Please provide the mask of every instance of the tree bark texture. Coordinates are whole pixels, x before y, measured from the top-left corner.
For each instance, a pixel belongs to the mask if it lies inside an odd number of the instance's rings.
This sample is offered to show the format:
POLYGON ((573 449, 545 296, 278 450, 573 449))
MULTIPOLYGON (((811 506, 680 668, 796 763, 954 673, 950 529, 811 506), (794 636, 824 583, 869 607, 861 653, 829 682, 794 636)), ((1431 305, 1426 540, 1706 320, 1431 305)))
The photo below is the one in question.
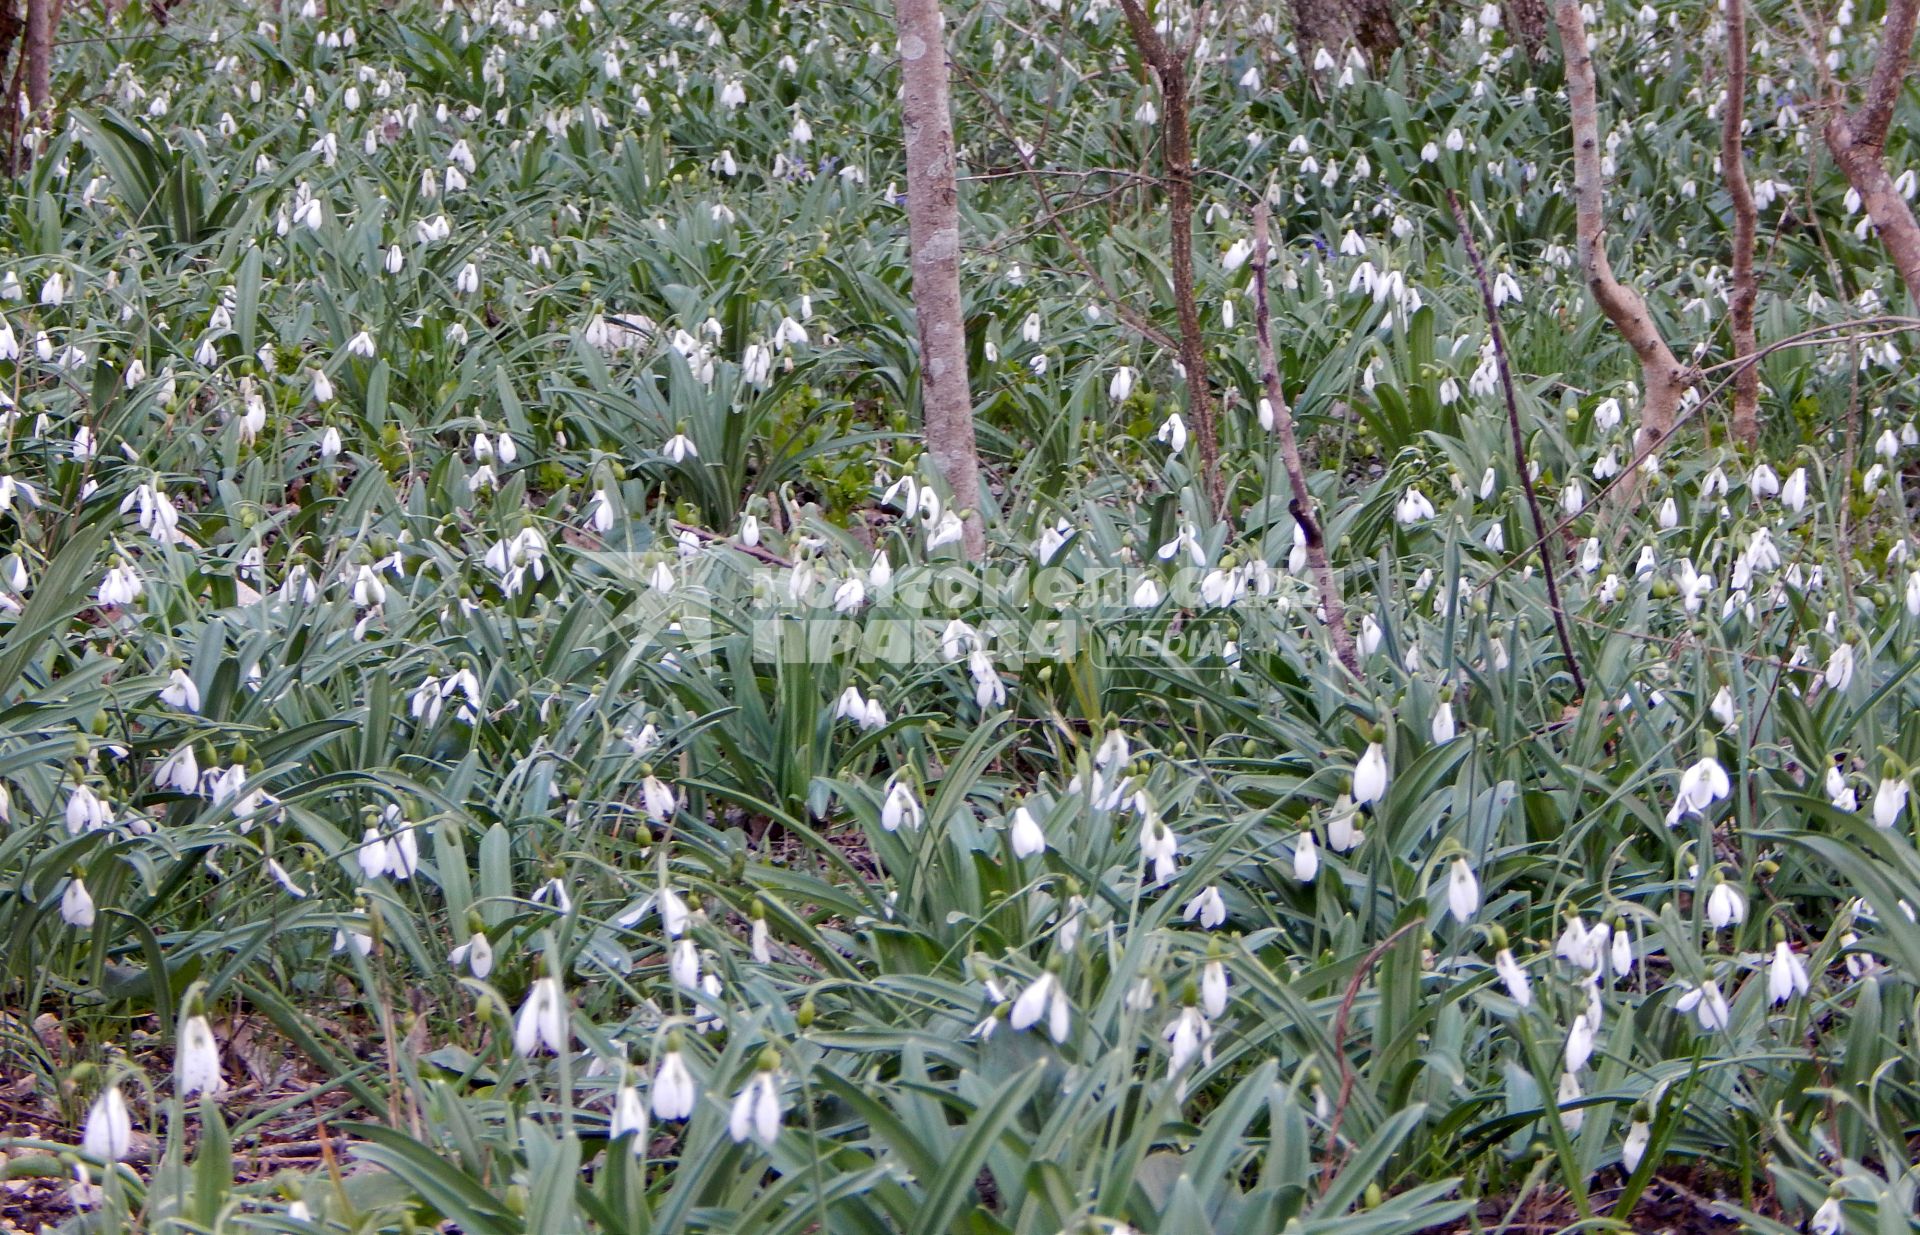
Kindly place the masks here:
MULTIPOLYGON (((1727 65, 1727 96, 1723 117, 1721 151, 1722 169, 1733 212, 1732 285, 1729 302, 1729 316, 1735 359, 1753 355, 1757 348, 1754 320, 1758 289, 1754 265, 1757 213, 1745 167, 1743 143, 1745 93, 1747 86, 1747 48, 1744 0, 1728 0, 1726 11, 1727 65)), ((1759 373, 1757 364, 1740 365, 1734 373, 1733 439, 1750 448, 1757 444, 1759 373)))
POLYGON ((1909 65, 1920 0, 1889 0, 1878 55, 1862 106, 1846 112, 1843 99, 1833 98, 1833 112, 1824 130, 1828 149, 1859 195, 1915 304, 1920 306, 1920 224, 1884 166, 1883 154, 1886 138, 1909 65))

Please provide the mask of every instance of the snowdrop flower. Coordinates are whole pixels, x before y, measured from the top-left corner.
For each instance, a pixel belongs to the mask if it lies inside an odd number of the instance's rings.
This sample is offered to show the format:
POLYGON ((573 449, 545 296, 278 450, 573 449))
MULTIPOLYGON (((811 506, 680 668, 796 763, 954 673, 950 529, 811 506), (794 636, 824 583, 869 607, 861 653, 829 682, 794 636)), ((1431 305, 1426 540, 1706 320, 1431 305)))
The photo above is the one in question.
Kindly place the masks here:
POLYGON ((1430 724, 1430 736, 1435 745, 1444 745, 1456 736, 1455 718, 1451 701, 1443 698, 1436 705, 1430 724))
POLYGON ((1857 795, 1838 766, 1830 766, 1827 771, 1824 786, 1831 804, 1836 808, 1850 813, 1858 809, 1857 795))
POLYGON ((1709 924, 1715 929, 1724 929, 1741 924, 1746 918, 1746 903, 1744 897, 1729 883, 1722 881, 1715 884, 1707 898, 1706 913, 1709 924))
POLYGON ((629 1137, 628 1148, 634 1157, 644 1157, 647 1151, 648 1133, 648 1116, 638 1088, 630 1083, 623 1083, 617 1090, 609 1124, 608 1137, 610 1141, 617 1141, 624 1136, 629 1137))
POLYGON ((1703 1031, 1712 1032, 1726 1029, 1730 1021, 1730 1008, 1716 981, 1709 980, 1699 987, 1687 989, 1675 1004, 1676 1010, 1682 1013, 1694 1013, 1703 1031))
POLYGON ((1779 495, 1781 491, 1781 485, 1777 475, 1770 466, 1763 463, 1756 467, 1750 475, 1748 488, 1758 499, 1779 495))
POLYGON ((672 947, 669 960, 669 971, 674 982, 682 988, 690 991, 699 989, 701 972, 700 958, 697 946, 690 937, 682 937, 672 947))
POLYGON ((161 701, 172 707, 197 714, 200 708, 201 698, 200 691, 192 679, 184 670, 176 668, 171 671, 168 684, 159 694, 161 701))
POLYGON ((1729 687, 1723 684, 1710 702, 1709 711, 1725 728, 1733 728, 1737 718, 1737 712, 1729 687))
POLYGON ((118 1162, 127 1158, 132 1149, 132 1128, 129 1110, 117 1081, 101 1092, 90 1106, 83 1130, 82 1151, 90 1156, 105 1162, 118 1162))
POLYGON ((1796 995, 1806 995, 1810 989, 1810 979, 1804 961, 1792 950, 1783 938, 1776 943, 1768 969, 1768 989, 1771 1003, 1777 1006, 1787 1003, 1796 995))
POLYGON ((1603 432, 1611 431, 1622 422, 1622 408, 1618 399, 1609 397, 1603 400, 1596 406, 1594 415, 1596 427, 1603 432))
POLYGON ((1352 777, 1353 784, 1352 797, 1356 805, 1365 806, 1382 798, 1387 790, 1389 779, 1388 767, 1383 746, 1378 742, 1372 742, 1356 765, 1352 777))
POLYGON ((1188 441, 1188 430, 1182 417, 1178 412, 1174 412, 1162 423, 1155 435, 1157 440, 1169 446, 1172 453, 1177 454, 1183 453, 1188 441))
POLYGON ((1316 877, 1319 865, 1319 858, 1314 833, 1310 831, 1303 831, 1297 836, 1293 856, 1293 870, 1296 878, 1303 883, 1312 883, 1316 877))
POLYGON ((1450 868, 1447 893, 1449 909, 1456 920, 1463 923, 1470 921, 1476 914, 1480 905, 1480 887, 1474 872, 1463 858, 1455 858, 1450 868))
POLYGON ((881 813, 882 827, 891 833, 903 826, 918 828, 923 820, 923 810, 910 787, 896 775, 889 782, 881 813))
POLYGON ((1218 886, 1210 885, 1185 905, 1182 916, 1185 921, 1198 921, 1203 929, 1213 930, 1226 921, 1226 908, 1218 886))
POLYGON ((1503 947, 1498 950, 1495 959, 1495 969, 1510 997, 1518 1006, 1525 1008, 1531 1006, 1532 998, 1529 980, 1525 971, 1517 962, 1509 949, 1503 947))
POLYGON ((928 533, 926 546, 929 552, 949 544, 960 543, 964 538, 964 523, 955 512, 948 510, 943 513, 928 533))
POLYGON ((642 781, 642 795, 644 807, 648 816, 653 822, 664 823, 675 813, 677 807, 676 792, 657 777, 649 774, 642 781))
POLYGON ((1651 1131, 1649 1123, 1636 1113, 1622 1142, 1621 1155, 1622 1168, 1630 1174, 1636 1171, 1650 1143, 1651 1131))
POLYGON ((331 460, 336 458, 343 452, 343 440, 339 430, 330 424, 322 432, 319 443, 319 454, 323 460, 331 460))
POLYGON ((1177 872, 1178 839, 1176 834, 1149 810, 1139 836, 1143 859, 1152 865, 1155 884, 1163 884, 1171 880, 1177 872))
POLYGON ((1587 1016, 1583 1013, 1575 1016, 1568 1035, 1565 1052, 1565 1068, 1570 1073, 1577 1073, 1585 1067, 1593 1055, 1595 1047, 1595 1034, 1587 1016))
POLYGON ((1854 651, 1850 643, 1840 642, 1833 648, 1825 669, 1824 679, 1828 687, 1837 692, 1845 692, 1854 675, 1855 661, 1854 651))
POLYGON ((217 1094, 224 1088, 219 1051, 211 1026, 204 1014, 195 1014, 189 1018, 181 1030, 175 1059, 175 1085, 178 1096, 184 1099, 200 1093, 217 1094))
POLYGON ((1791 473, 1781 491, 1782 502, 1795 512, 1803 511, 1808 499, 1808 478, 1805 468, 1797 468, 1791 473))
POLYGON ((1884 829, 1893 827, 1907 804, 1911 784, 1907 778, 1887 775, 1880 780, 1873 798, 1873 820, 1876 826, 1884 829))
POLYGON ((65 820, 68 833, 74 835, 110 827, 113 821, 110 809, 86 784, 77 784, 71 789, 65 812, 65 820))
POLYGON ((1070 1031, 1071 1005, 1057 977, 1051 972, 1046 972, 1028 986, 1014 1002, 1007 1022, 1015 1031, 1025 1031, 1046 1016, 1049 1036, 1057 1043, 1064 1043, 1070 1031))
POLYGON ((1816 1210, 1809 1222, 1808 1230, 1814 1235, 1840 1235, 1846 1226, 1839 1195, 1829 1194, 1816 1210))
POLYGON ((1395 506, 1395 520, 1404 527, 1435 517, 1435 510, 1430 501, 1416 488, 1408 488, 1395 506))
POLYGON ((1674 826, 1686 814, 1700 814, 1715 801, 1723 800, 1730 794, 1731 786, 1728 774, 1716 758, 1706 755, 1683 773, 1675 802, 1667 817, 1668 826, 1674 826))
POLYGON ((531 1057, 544 1049, 558 1054, 568 1049, 571 1038, 567 1025, 566 999, 558 980, 552 977, 540 977, 532 983, 527 996, 515 1018, 514 1035, 514 1050, 523 1057, 531 1057))
POLYGON ((1028 858, 1045 851, 1048 845, 1045 836, 1027 807, 1022 805, 1013 812, 1009 835, 1012 851, 1017 858, 1028 858))
POLYGON ((82 878, 77 875, 70 879, 63 893, 61 904, 62 919, 69 925, 78 929, 88 929, 94 925, 96 918, 95 904, 82 878))
POLYGON ((1222 258, 1223 269, 1227 273, 1232 273, 1247 263, 1253 254, 1253 246, 1250 240, 1242 238, 1235 240, 1225 251, 1222 258))
POLYGON ((1132 368, 1124 365, 1117 368, 1109 384, 1109 398, 1116 403, 1124 403, 1133 391, 1135 382, 1135 374, 1132 368))
POLYGON ((1560 1120, 1563 1127, 1570 1133, 1578 1131, 1584 1120, 1584 1110, 1571 1104, 1578 1103, 1584 1094, 1572 1069, 1562 1073, 1557 1092, 1557 1103, 1562 1109, 1560 1120))
POLYGON ((677 1047, 670 1044, 657 1065, 651 1084, 651 1103, 653 1116, 668 1120, 685 1120, 692 1114, 696 1097, 695 1082, 677 1047))
POLYGON ((1576 478, 1570 478, 1562 491, 1560 504, 1564 513, 1569 516, 1578 515, 1585 507, 1585 494, 1583 484, 1576 478))
POLYGON ((1169 1075, 1176 1075, 1182 1072, 1198 1057, 1204 1063, 1211 1063, 1211 1039, 1213 1031, 1198 1007, 1188 1004, 1163 1032, 1170 1048, 1169 1075))
POLYGON ((676 433, 662 446, 662 452, 672 463, 679 464, 690 458, 698 457, 698 450, 691 438, 682 433, 676 433))
POLYGON ((477 978, 484 979, 492 972, 494 954, 488 937, 483 931, 475 930, 467 942, 452 949, 448 956, 448 963, 456 968, 464 966, 477 978))
POLYGON ((472 295, 477 293, 481 286, 480 274, 476 263, 469 261, 463 265, 456 275, 455 290, 459 295, 472 295))
POLYGON ((121 564, 110 568, 96 590, 96 598, 103 607, 123 607, 130 604, 144 592, 144 582, 131 566, 121 564))
POLYGON ((742 1143, 750 1137, 766 1147, 772 1147, 780 1129, 781 1117, 778 1087, 773 1068, 762 1067, 739 1093, 732 1104, 729 1122, 729 1136, 737 1143, 742 1143))

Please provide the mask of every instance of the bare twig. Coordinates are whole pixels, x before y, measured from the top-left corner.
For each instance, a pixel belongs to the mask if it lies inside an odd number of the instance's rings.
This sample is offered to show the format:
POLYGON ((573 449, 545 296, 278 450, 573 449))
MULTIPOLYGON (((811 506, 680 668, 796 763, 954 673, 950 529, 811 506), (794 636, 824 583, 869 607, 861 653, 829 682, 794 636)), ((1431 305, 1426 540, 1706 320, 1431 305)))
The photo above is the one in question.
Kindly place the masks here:
POLYGON ((1358 654, 1347 624, 1341 593, 1328 561, 1324 537, 1307 483, 1294 429, 1292 413, 1284 395, 1272 340, 1267 282, 1269 259, 1269 207, 1262 196, 1253 211, 1253 255, 1251 263, 1255 296, 1255 314, 1259 364, 1292 493, 1289 508, 1303 536, 1308 564, 1315 576, 1325 620, 1337 658, 1357 678, 1362 676, 1358 654))
MULTIPOLYGON (((1402 937, 1417 927, 1424 927, 1424 919, 1417 918, 1404 924, 1374 946, 1355 969, 1337 1011, 1332 1034, 1332 1043, 1340 1064, 1341 1080, 1336 1102, 1329 1120, 1327 1142, 1330 1153, 1337 1151, 1339 1130, 1356 1080, 1348 1052, 1344 1048, 1352 1008, 1369 972, 1382 956, 1402 937)), ((1328 1170, 1323 1181, 1322 1193, 1330 1187, 1339 1172, 1328 1170)))
POLYGON ((1920 0, 1889 0, 1878 54, 1862 105, 1849 113, 1838 88, 1833 86, 1830 101, 1833 109, 1824 130, 1828 148, 1858 194, 1898 270, 1912 300, 1920 303, 1920 224, 1884 166, 1883 152, 1894 109, 1906 76, 1920 5, 1920 0))
POLYGON ((1171 238, 1171 274, 1180 332, 1179 349, 1188 391, 1188 403, 1201 453, 1205 487, 1214 519, 1226 518, 1226 500, 1220 468, 1215 412, 1206 373, 1204 342, 1194 291, 1192 221, 1193 174, 1187 77, 1183 56, 1167 47, 1139 0, 1120 0, 1133 40, 1159 81, 1165 110, 1162 125, 1162 149, 1166 170, 1171 238))
POLYGON ((1605 219, 1595 74, 1579 0, 1556 0, 1555 9, 1565 61, 1574 151, 1578 261, 1585 281, 1598 306, 1633 349, 1640 364, 1643 382, 1643 404, 1637 446, 1643 449, 1664 441, 1673 431, 1682 394, 1694 382, 1694 372, 1676 360, 1638 293, 1617 281, 1605 248, 1605 219))
POLYGON ((1572 642, 1560 595, 1549 537, 1532 478, 1505 342, 1493 289, 1473 238, 1470 221, 1451 189, 1448 198, 1463 245, 1480 288, 1484 310, 1489 323, 1498 372, 1501 379, 1516 465, 1535 532, 1549 601, 1558 637, 1578 695, 1585 694, 1585 681, 1572 642))
MULTIPOLYGON (((1721 152, 1722 168, 1733 211, 1732 288, 1729 301, 1729 316, 1735 358, 1751 354, 1757 346, 1754 319, 1758 290, 1754 267, 1757 212, 1746 171, 1743 148, 1744 108, 1747 75, 1746 0, 1728 0, 1726 10, 1727 68, 1727 96, 1723 118, 1721 152)), ((1736 372, 1732 421, 1733 437, 1750 448, 1758 442, 1758 366, 1744 366, 1736 372)))

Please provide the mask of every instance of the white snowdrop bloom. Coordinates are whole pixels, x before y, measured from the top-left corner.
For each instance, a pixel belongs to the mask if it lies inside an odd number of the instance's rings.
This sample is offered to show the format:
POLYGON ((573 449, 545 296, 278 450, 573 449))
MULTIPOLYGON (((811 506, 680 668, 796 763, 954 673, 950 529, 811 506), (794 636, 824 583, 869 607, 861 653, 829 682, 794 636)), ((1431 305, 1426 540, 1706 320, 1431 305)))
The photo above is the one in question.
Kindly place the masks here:
POLYGON ((1109 398, 1116 403, 1124 403, 1133 391, 1135 380, 1135 373, 1131 367, 1122 365, 1117 368, 1109 384, 1109 398))
POLYGON ((642 797, 645 810, 651 821, 664 824, 677 811, 677 799, 675 791, 656 776, 648 775, 642 780, 642 797))
POLYGON ((1731 784, 1727 772, 1717 759, 1706 755, 1683 773, 1674 804, 1667 817, 1668 826, 1674 826, 1686 814, 1702 814, 1713 802, 1725 799, 1730 794, 1731 784))
POLYGON ((544 1050, 559 1053, 566 1051, 571 1044, 571 1034, 568 1028, 566 998, 557 978, 542 977, 534 980, 514 1022, 514 1050, 521 1056, 530 1057, 544 1050))
POLYGON ((1352 798, 1356 805, 1364 806, 1383 798, 1389 782, 1389 771, 1383 746, 1378 742, 1372 742, 1355 766, 1352 779, 1352 798))
POLYGON ((773 1070, 759 1069, 736 1097, 731 1108, 729 1122, 729 1135, 734 1142, 741 1143, 751 1138, 768 1148, 772 1146, 780 1131, 782 1113, 780 1107, 778 1086, 773 1070))
POLYGON ((1733 728, 1737 717, 1736 707, 1729 687, 1723 684, 1709 703, 1709 712, 1726 728, 1733 728))
POLYGON ((1571 516, 1579 514, 1585 507, 1585 494, 1584 487, 1578 478, 1569 478, 1562 492, 1560 502, 1561 508, 1566 515, 1571 516))
POLYGON ((117 1162, 128 1158, 132 1148, 132 1127, 129 1109, 117 1081, 101 1092, 90 1106, 84 1125, 81 1148, 85 1154, 105 1162, 117 1162))
POLYGON ((1052 972, 1046 972, 1029 985, 1014 1002, 1008 1020, 1010 1027, 1017 1031, 1025 1031, 1045 1017, 1050 1037, 1057 1043, 1065 1042, 1071 1027, 1071 1004, 1058 978, 1052 972))
POLYGON ((1845 1220, 1840 1197, 1830 1193, 1816 1210, 1809 1221, 1808 1228, 1812 1235, 1841 1235, 1845 1228, 1845 1220))
POLYGON ((1302 831, 1296 838, 1293 854, 1293 871, 1296 878, 1303 883, 1312 883, 1316 877, 1319 867, 1319 858, 1314 833, 1310 831, 1302 831))
POLYGON ((1495 970, 1513 1001, 1522 1008, 1531 1006, 1532 997, 1529 979, 1525 971, 1518 963, 1509 949, 1503 948, 1497 952, 1495 959, 1495 970))
POLYGON ((1880 779, 1874 795, 1872 807, 1872 817, 1876 826, 1884 829, 1893 827, 1908 803, 1910 784, 1907 778, 1888 775, 1880 779))
POLYGON ((1795 512, 1803 511, 1808 501, 1808 478, 1805 468, 1797 468, 1789 476, 1783 487, 1780 495, 1783 503, 1795 512))
POLYGON ((82 878, 75 876, 68 881, 61 900, 61 915, 67 925, 80 929, 92 928, 96 920, 96 909, 95 904, 82 878))
POLYGON ((1635 1118, 1631 1123, 1628 1131, 1623 1139, 1621 1151, 1621 1163, 1624 1170, 1631 1174, 1637 1170, 1650 1143, 1651 1133, 1650 1125, 1643 1119, 1635 1118))
POLYGON ((184 670, 176 668, 171 671, 167 685, 159 693, 160 700, 169 706, 189 712, 198 713, 201 705, 201 694, 193 680, 184 670))
POLYGON ((670 1045, 661 1057, 654 1074, 651 1086, 651 1104, 653 1116, 668 1120, 685 1120, 693 1113, 697 1092, 694 1079, 679 1050, 670 1045))
MULTIPOLYGON (((1154 608, 1161 603, 1163 593, 1160 584, 1150 576, 1145 576, 1134 588, 1130 596, 1130 604, 1136 608, 1154 608)), ((1920 579, 1920 575, 1916 575, 1915 579, 1920 579)))
POLYGON ((1174 412, 1161 424, 1155 435, 1157 440, 1169 446, 1171 452, 1177 455, 1183 453, 1188 441, 1188 431, 1183 418, 1178 412, 1174 412))
POLYGON ((1781 484, 1774 470, 1766 464, 1762 463, 1755 467, 1749 478, 1748 487, 1757 499, 1779 495, 1781 491, 1781 484))
POLYGON ((1212 1028, 1198 1006, 1186 1005, 1163 1033, 1169 1044, 1169 1075, 1176 1075, 1182 1072, 1196 1059, 1210 1064, 1212 1028))
POLYGON ((111 811, 106 803, 84 784, 76 784, 70 791, 65 811, 66 829, 70 835, 79 835, 85 832, 111 827, 113 822, 111 811))
POLYGON ((1810 989, 1810 978, 1804 961, 1789 946, 1785 940, 1780 940, 1775 946, 1768 967, 1768 986, 1770 1002, 1775 1005, 1786 1004, 1796 995, 1806 995, 1810 989))
POLYGON ((1218 959, 1211 959, 1203 966, 1201 981, 1201 1005, 1209 1018, 1219 1018, 1226 1010, 1229 987, 1229 977, 1224 963, 1218 959))
POLYGON ((341 434, 336 427, 329 425, 323 430, 319 442, 319 454, 323 460, 331 460, 336 458, 342 453, 344 444, 341 434))
POLYGON ((65 302, 67 291, 63 272, 55 271, 43 282, 39 297, 39 303, 44 306, 57 307, 65 302))
POLYGON ((1830 766, 1827 771, 1824 786, 1831 804, 1836 808, 1850 813, 1858 809, 1858 801, 1856 793, 1838 766, 1830 766))
POLYGON ((1579 1102, 1584 1094, 1572 1069, 1562 1073, 1557 1092, 1557 1103, 1562 1109, 1559 1122, 1570 1133, 1577 1132, 1584 1122, 1584 1110, 1574 1104, 1579 1102))
POLYGON ((669 972, 676 985, 689 991, 700 989, 701 963, 697 946, 691 938, 683 937, 674 943, 670 951, 669 972))
POLYGON ((1453 708, 1450 700, 1443 699, 1436 704, 1430 723, 1430 736, 1435 745, 1444 745, 1456 736, 1456 726, 1453 708))
POLYGON ((662 453, 672 462, 678 464, 689 458, 698 458, 698 450, 692 439, 683 433, 676 433, 662 446, 662 453))
POLYGON ((1855 666, 1854 650, 1850 643, 1841 642, 1835 645, 1830 655, 1824 673, 1824 681, 1829 688, 1837 692, 1845 692, 1853 679, 1855 666))
POLYGON ((1247 263, 1253 254, 1253 245, 1248 239, 1242 238, 1235 240, 1224 252, 1222 258, 1223 269, 1228 273, 1232 273, 1247 263))
POLYGON ((178 749, 159 765, 155 775, 156 783, 164 787, 171 787, 182 794, 193 794, 199 792, 200 772, 193 744, 189 742, 178 749))
POLYGON ((489 938, 483 931, 475 931, 466 943, 460 944, 448 953, 448 964, 456 968, 464 966, 477 978, 484 979, 492 972, 494 955, 489 938))
POLYGON ((1409 526, 1435 517, 1435 509, 1427 498, 1416 488, 1408 488, 1396 504, 1395 513, 1396 522, 1404 526, 1409 526))
POLYGON ((1480 906, 1480 887, 1473 870, 1463 858, 1455 858, 1449 869, 1447 894, 1449 910, 1456 920, 1463 923, 1470 921, 1476 914, 1480 906))
POLYGON ((393 868, 394 862, 391 843, 377 827, 369 826, 363 832, 363 839, 356 852, 357 862, 365 876, 370 879, 385 875, 393 868))
POLYGON ((1217 885, 1209 885, 1187 903, 1182 914, 1183 921, 1197 921, 1204 929, 1213 930, 1226 921, 1226 906, 1217 885))
POLYGON ((481 284, 480 275, 476 262, 469 261, 463 265, 456 275, 455 286, 456 292, 462 295, 473 295, 479 291, 481 284))
POLYGON ((347 349, 350 354, 362 358, 371 358, 376 355, 377 347, 371 333, 363 329, 357 333, 348 341, 347 349))
POLYGON ((1045 851, 1047 847, 1046 837, 1025 805, 1016 808, 1012 815, 1009 836, 1012 851, 1017 858, 1028 858, 1045 851))
POLYGON ((1717 982, 1709 979, 1702 986, 1688 989, 1675 1003, 1676 1010, 1682 1013, 1694 1013, 1703 1031, 1711 1032, 1725 1030, 1730 1022, 1730 1007, 1717 982))
POLYGON ((911 788, 896 775, 889 782, 881 813, 881 821, 883 828, 890 832, 898 831, 901 827, 918 828, 923 820, 923 810, 911 788))
POLYGON ((1744 922, 1746 915, 1746 899, 1728 882, 1718 882, 1707 895, 1706 914, 1709 924, 1716 929, 1726 929, 1744 922))
POLYGON ((1496 308, 1509 302, 1524 303, 1520 286, 1511 273, 1503 271, 1495 276, 1493 290, 1496 308))
POLYGON ((175 1057, 175 1085, 177 1094, 182 1100, 201 1093, 217 1094, 226 1087, 222 1077, 219 1049, 209 1022, 204 1014, 197 1014, 190 1017, 181 1028, 175 1057))
POLYGON ((1595 1032, 1587 1016, 1583 1013, 1576 1015, 1568 1034, 1565 1051, 1565 1067, 1568 1072, 1577 1073, 1586 1067, 1595 1050, 1595 1032))
POLYGON ((1178 836, 1149 810, 1142 827, 1139 838, 1143 859, 1152 865, 1154 881, 1158 885, 1169 882, 1177 872, 1178 836))
POLYGON ((623 1083, 618 1087, 609 1122, 608 1135, 609 1141, 618 1141, 623 1137, 629 1138, 627 1146, 630 1153, 637 1159, 647 1154, 649 1125, 647 1112, 638 1087, 630 1083, 623 1083))

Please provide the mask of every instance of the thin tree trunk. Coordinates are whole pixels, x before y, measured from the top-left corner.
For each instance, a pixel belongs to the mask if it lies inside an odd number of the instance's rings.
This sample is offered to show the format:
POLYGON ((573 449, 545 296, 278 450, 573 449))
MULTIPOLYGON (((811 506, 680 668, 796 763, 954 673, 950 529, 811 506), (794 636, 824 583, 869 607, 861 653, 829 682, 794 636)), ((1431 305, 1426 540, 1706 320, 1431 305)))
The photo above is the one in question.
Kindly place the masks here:
POLYGON ((51 99, 51 71, 58 0, 27 0, 25 39, 23 47, 26 69, 26 88, 30 126, 37 126, 45 122, 51 99))
MULTIPOLYGON (((1728 71, 1726 104, 1723 118, 1721 152, 1723 172, 1732 205, 1734 226, 1731 288, 1729 312, 1735 359, 1752 355, 1757 349, 1754 319, 1758 290, 1754 267, 1757 212, 1746 172, 1743 147, 1744 107, 1747 80, 1747 48, 1744 0, 1728 0, 1726 10, 1728 71)), ((1743 365, 1736 369, 1731 433, 1736 441, 1750 448, 1758 443, 1758 365, 1743 365)))
POLYGON ((895 0, 895 14, 902 68, 902 101, 907 167, 909 234, 913 274, 913 292, 921 351, 921 388, 926 439, 935 462, 965 520, 965 548, 968 558, 983 558, 986 544, 980 510, 983 500, 974 430, 958 264, 960 241, 954 147, 942 12, 938 0, 895 0))
POLYGON ((1642 373, 1643 403, 1637 450, 1662 442, 1672 431, 1680 399, 1693 380, 1693 370, 1681 365, 1666 344, 1639 294, 1617 281, 1605 249, 1605 219, 1595 72, 1578 0, 1556 0, 1555 12, 1565 61, 1574 151, 1578 263, 1597 305, 1634 350, 1642 373))
POLYGON ((1352 0, 1353 26, 1356 40, 1362 49, 1377 62, 1383 61, 1401 46, 1402 40, 1397 24, 1393 0, 1352 0))
POLYGON ((1290 0, 1295 37, 1302 60, 1311 65, 1313 50, 1323 48, 1336 53, 1346 46, 1353 34, 1347 9, 1337 0, 1290 0))
POLYGON ((1267 282, 1269 255, 1269 208, 1263 196, 1256 205, 1253 220, 1253 245, 1252 269, 1256 304, 1256 328, 1259 365, 1292 494, 1289 508, 1302 532, 1309 567, 1315 578, 1326 623, 1337 658, 1356 679, 1363 676, 1355 645, 1347 624, 1340 588, 1327 559, 1324 536, 1306 480, 1291 413, 1279 376, 1271 332, 1267 282))
POLYGON ((1506 11, 1509 33, 1521 46, 1530 65, 1539 58, 1545 42, 1549 19, 1544 0, 1509 0, 1506 11))
POLYGON ((1920 225, 1884 166, 1883 155, 1886 138, 1908 68, 1920 0, 1889 0, 1879 52, 1862 107, 1848 113, 1841 98, 1833 98, 1833 113, 1824 130, 1829 150, 1859 195, 1875 227, 1893 259, 1912 300, 1920 304, 1920 225))
POLYGON ((1167 169, 1172 255, 1172 280, 1180 331, 1180 355, 1188 391, 1188 403, 1201 453, 1206 494, 1215 520, 1226 516, 1215 415, 1206 373, 1204 342, 1194 290, 1192 242, 1192 162, 1184 52, 1176 53, 1160 36, 1138 0, 1120 0, 1134 41, 1157 77, 1163 98, 1162 150, 1167 169))

